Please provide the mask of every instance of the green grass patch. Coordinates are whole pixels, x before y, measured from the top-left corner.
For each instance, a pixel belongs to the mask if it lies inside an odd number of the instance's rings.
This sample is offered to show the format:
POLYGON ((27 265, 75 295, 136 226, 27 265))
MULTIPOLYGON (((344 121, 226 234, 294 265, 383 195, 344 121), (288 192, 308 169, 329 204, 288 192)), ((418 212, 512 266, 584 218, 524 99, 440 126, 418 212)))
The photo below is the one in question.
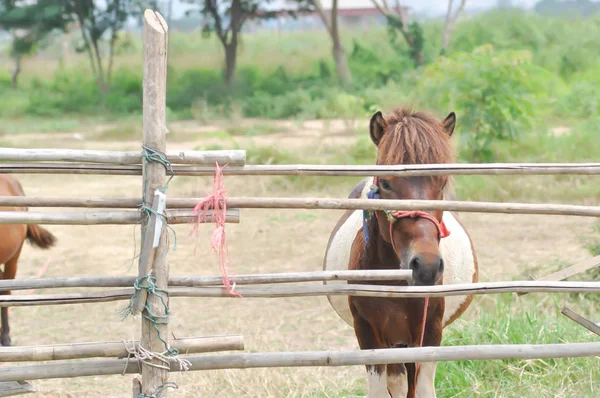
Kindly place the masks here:
POLYGON ((99 134, 98 139, 102 140, 113 141, 118 141, 141 140, 143 135, 141 122, 139 123, 124 123, 104 130, 99 134))
POLYGON ((42 133, 63 132, 71 132, 81 128, 82 124, 81 120, 77 118, 64 117, 62 118, 53 119, 45 118, 26 118, 12 119, 0 118, 0 134, 42 133))
MULTIPOLYGON (((588 204, 597 204, 600 197, 600 185, 596 176, 559 175, 538 176, 459 176, 455 178, 458 197, 463 200, 472 200, 560 202, 567 201, 588 204)), ((568 134, 554 135, 548 129, 525 134, 513 143, 503 142, 497 146, 497 162, 556 162, 560 163, 577 162, 596 162, 600 151, 600 140, 597 136, 597 132, 600 127, 600 118, 578 122, 568 134)))
MULTIPOLYGON (((521 397, 525 396, 548 397, 593 397, 598 395, 597 387, 600 380, 600 369, 597 358, 583 358, 520 360, 472 361, 460 361, 439 363, 436 379, 439 397, 521 397)), ((548 296, 556 299, 545 306, 540 305, 539 299, 532 296, 522 297, 520 301, 504 295, 495 300, 495 307, 481 311, 479 319, 460 320, 447 331, 444 337, 443 346, 482 344, 544 344, 599 341, 595 335, 560 314, 559 297, 548 296)), ((593 316, 599 316, 592 306, 585 313, 591 311, 593 316)), ((477 299, 473 305, 478 306, 477 299)))
POLYGON ((283 133, 288 130, 272 124, 264 123, 260 124, 254 124, 249 126, 237 125, 226 128, 226 132, 231 136, 250 136, 248 137, 256 136, 273 134, 278 133, 283 133))
POLYGON ((596 225, 593 232, 594 235, 587 238, 586 241, 585 246, 588 251, 594 256, 596 256, 600 255, 600 223, 596 223, 596 225))

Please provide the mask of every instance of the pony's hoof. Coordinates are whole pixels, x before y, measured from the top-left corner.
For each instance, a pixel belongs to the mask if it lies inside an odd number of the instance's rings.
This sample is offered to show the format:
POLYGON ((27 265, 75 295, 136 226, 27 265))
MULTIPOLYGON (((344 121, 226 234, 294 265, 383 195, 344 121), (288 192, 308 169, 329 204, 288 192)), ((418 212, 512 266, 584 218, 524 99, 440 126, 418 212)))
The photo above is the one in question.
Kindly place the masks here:
POLYGON ((2 336, 1 338, 0 336, 0 341, 1 345, 7 347, 11 346, 11 341, 9 336, 2 336))

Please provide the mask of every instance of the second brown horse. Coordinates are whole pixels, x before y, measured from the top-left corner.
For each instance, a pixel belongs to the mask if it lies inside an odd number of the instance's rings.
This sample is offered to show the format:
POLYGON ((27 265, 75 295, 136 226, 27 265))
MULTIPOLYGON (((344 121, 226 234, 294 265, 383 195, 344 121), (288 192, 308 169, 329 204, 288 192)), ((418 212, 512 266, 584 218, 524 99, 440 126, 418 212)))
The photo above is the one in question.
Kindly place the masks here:
MULTIPOLYGON (((14 279, 16 275, 18 267, 18 262, 23 245, 26 240, 38 248, 47 249, 51 247, 55 244, 56 240, 55 236, 45 229, 37 225, 32 224, 28 225, 22 224, 0 224, 0 265, 4 264, 4 268, 0 272, 0 280, 14 279)), ((18 180, 9 175, 0 175, 0 196, 25 196, 24 190, 18 180)), ((2 307, 0 311, 1 324, 0 339, 1 346, 10 346, 11 342, 9 334, 10 329, 9 324, 8 307, 2 307)), ((28 208, 16 207, 0 207, 0 211, 26 211, 28 208)), ((0 295, 10 294, 10 291, 0 291, 0 295)))

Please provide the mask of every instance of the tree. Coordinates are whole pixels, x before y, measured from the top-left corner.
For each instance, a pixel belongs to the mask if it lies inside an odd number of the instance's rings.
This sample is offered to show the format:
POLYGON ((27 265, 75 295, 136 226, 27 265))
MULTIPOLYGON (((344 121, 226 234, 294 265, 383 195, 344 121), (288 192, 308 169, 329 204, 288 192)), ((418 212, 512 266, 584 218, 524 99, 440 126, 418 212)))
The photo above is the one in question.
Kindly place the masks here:
POLYGON ((13 89, 17 87, 19 75, 21 71, 21 62, 23 57, 34 52, 38 45, 48 34, 57 29, 63 31, 70 20, 69 16, 64 7, 62 0, 44 0, 36 1, 14 0, 3 0, 0 4, 0 27, 11 32, 12 36, 11 56, 13 57, 14 65, 11 82, 13 89))
POLYGON ((309 0, 309 4, 313 6, 323 22, 333 42, 333 56, 336 66, 337 77, 343 85, 349 85, 352 80, 351 72, 349 68, 345 51, 340 37, 338 19, 338 0, 332 0, 332 8, 329 16, 327 14, 322 5, 320 0, 309 0))
POLYGON ((398 42, 399 32, 409 47, 409 55, 414 62, 416 66, 420 66, 424 64, 424 56, 423 52, 424 44, 424 33, 420 24, 416 21, 409 22, 408 13, 408 7, 402 6, 398 0, 395 7, 390 8, 386 0, 382 0, 381 4, 376 0, 371 0, 382 15, 386 17, 388 24, 391 43, 396 49, 400 49, 398 42))
POLYGON ((241 31, 245 23, 251 18, 270 18, 274 16, 275 12, 264 9, 264 6, 272 1, 270 0, 185 0, 187 3, 199 5, 199 11, 203 17, 203 33, 207 36, 214 32, 224 48, 225 55, 224 76, 225 83, 230 87, 234 84, 237 61, 238 48, 241 40, 241 31))
POLYGON ((457 8, 453 12, 453 6, 454 0, 448 0, 448 7, 444 27, 442 34, 442 45, 441 54, 444 55, 447 51, 451 34, 457 20, 460 14, 463 10, 466 4, 466 0, 460 0, 460 3, 457 8))
POLYGON ((140 13, 147 2, 139 0, 104 0, 105 7, 101 7, 93 0, 65 0, 69 11, 75 18, 79 26, 83 43, 77 50, 87 52, 92 70, 96 78, 101 94, 107 93, 111 81, 114 56, 114 49, 119 33, 123 28, 128 17, 140 13), (100 47, 104 35, 108 35, 108 62, 106 68, 103 62, 103 57, 100 47))

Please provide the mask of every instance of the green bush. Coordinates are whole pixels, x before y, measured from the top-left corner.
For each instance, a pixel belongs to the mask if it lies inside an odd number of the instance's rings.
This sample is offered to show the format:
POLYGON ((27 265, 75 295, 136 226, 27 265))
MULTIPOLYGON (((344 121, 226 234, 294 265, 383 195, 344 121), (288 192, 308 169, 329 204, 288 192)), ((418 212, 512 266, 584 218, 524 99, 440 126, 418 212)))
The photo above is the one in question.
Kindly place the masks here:
POLYGON ((564 78, 569 79, 573 74, 586 70, 597 69, 598 61, 598 49, 600 45, 600 16, 585 18, 555 18, 543 16, 520 10, 495 10, 478 16, 458 24, 453 34, 450 48, 451 52, 470 52, 480 46, 487 44, 493 44, 496 49, 530 50, 532 54, 533 63, 559 75, 564 78))
POLYGON ((178 109, 191 107, 195 100, 201 98, 212 104, 222 104, 228 95, 222 84, 222 79, 220 71, 216 70, 190 69, 178 73, 175 71, 168 76, 167 105, 173 109, 178 109))
POLYGON ((27 91, 23 90, 0 89, 0 117, 7 118, 20 118, 29 114, 29 94, 27 91))
POLYGON ((600 85, 600 75, 595 71, 588 71, 576 74, 572 78, 571 83, 563 92, 556 105, 555 111, 559 116, 571 118, 585 119, 600 116, 600 91, 598 88, 600 85))
POLYGON ((109 92, 105 99, 105 105, 111 112, 118 113, 141 113, 143 104, 143 89, 141 76, 129 70, 122 69, 114 72, 109 92))
POLYGON ((527 51, 519 51, 507 50, 496 52, 491 44, 476 49, 471 53, 458 53, 448 58, 442 57, 426 68, 418 88, 420 93, 428 98, 439 109, 453 109, 458 113, 460 128, 459 134, 462 154, 466 159, 474 161, 490 161, 494 159, 495 153, 494 147, 498 141, 514 141, 525 128, 530 127, 536 115, 537 108, 545 106, 541 98, 547 97, 549 74, 531 63, 531 54, 527 51))
POLYGON ((9 74, 1 70, 0 71, 0 93, 2 93, 11 89, 11 78, 9 74))

